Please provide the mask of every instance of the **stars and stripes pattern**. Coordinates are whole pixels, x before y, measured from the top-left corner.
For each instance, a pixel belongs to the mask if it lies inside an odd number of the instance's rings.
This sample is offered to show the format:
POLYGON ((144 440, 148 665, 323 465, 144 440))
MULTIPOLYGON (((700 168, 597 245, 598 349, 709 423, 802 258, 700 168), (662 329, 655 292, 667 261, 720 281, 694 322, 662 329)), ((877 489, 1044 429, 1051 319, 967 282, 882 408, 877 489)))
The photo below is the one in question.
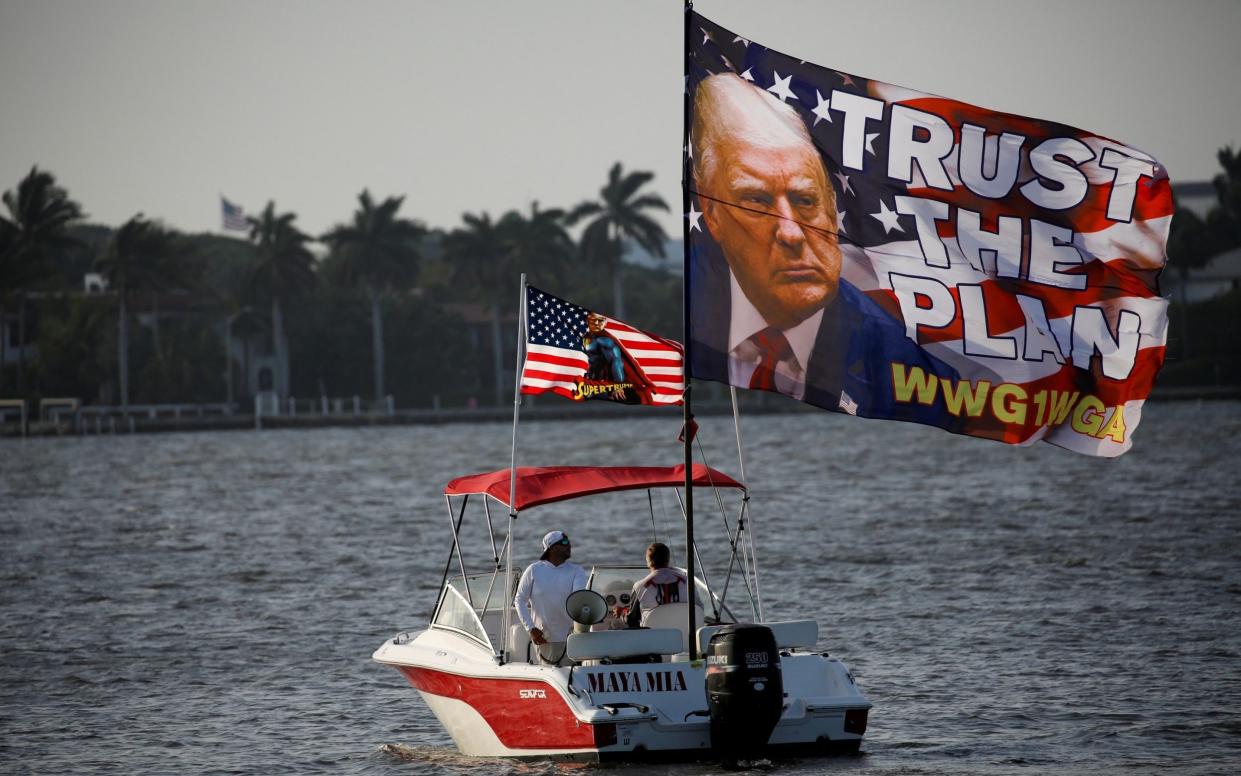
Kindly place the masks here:
MULTIPOLYGON (((1166 262, 1165 249, 1173 208, 1168 172, 1153 157, 1117 141, 1058 123, 999 112, 826 68, 768 49, 693 13, 686 88, 692 100, 697 85, 712 74, 733 73, 799 114, 827 168, 837 203, 837 236, 843 252, 841 275, 899 323, 903 317, 891 277, 911 270, 949 287, 959 312, 951 323, 939 328, 918 327, 916 344, 959 372, 963 382, 1017 385, 1029 395, 1075 392, 1097 396, 1106 407, 1122 407, 1129 428, 1123 440, 1092 437, 1072 428, 1072 423, 1001 422, 994 416, 970 417, 953 431, 1021 445, 1041 440, 1091 455, 1116 456, 1131 447, 1131 433, 1164 359, 1167 339, 1167 300, 1161 297, 1157 279, 1166 262), (1088 278, 1085 289, 1059 288, 999 270, 993 251, 963 250, 956 215, 961 209, 980 213, 982 229, 995 234, 999 215, 1024 218, 1028 241, 1031 218, 1072 232, 1072 244, 1083 260, 1079 272, 1088 278), (954 131, 953 149, 941 159, 952 189, 931 186, 916 163, 909 184, 888 177, 887 131, 894 106, 900 105, 940 117, 954 131), (1017 193, 1019 187, 1037 178, 1029 159, 1029 150, 1048 138, 1072 138, 1091 150, 1095 158, 1076 165, 1090 185, 1085 199, 1061 212, 1037 207, 1017 193), (993 199, 980 196, 963 184, 960 166, 963 126, 985 127, 992 143, 1002 131, 1025 137, 1017 181, 1009 195, 993 199), (1136 360, 1126 380, 1106 378, 1084 361, 1102 356, 1077 350, 1072 341, 1073 315, 1083 306, 1097 307, 1107 319, 1113 338, 1119 341, 1121 311, 1140 314, 1136 360), (981 358, 967 347, 961 289, 968 287, 985 303, 989 336, 1026 344, 1032 340, 1058 345, 1059 355, 1041 360, 981 358), (864 121, 860 139, 863 171, 842 164, 847 120, 830 102, 841 92, 883 102, 882 118, 864 121), (953 217, 933 222, 948 257, 931 267, 919 245, 917 216, 900 212, 896 196, 914 196, 947 204, 953 217), (1099 162, 1110 149, 1149 163, 1154 173, 1138 182, 1112 182, 1120 176, 1099 162), (1130 221, 1116 221, 1107 214, 1113 187, 1137 185, 1130 221), (1033 324, 1021 302, 1032 296, 1045 307, 1045 320, 1033 324)), ((687 213, 692 257, 699 246, 715 244, 694 204, 687 213)), ((889 417, 871 401, 867 417, 889 417)), ((696 344, 704 339, 691 330, 689 339, 696 344)), ((697 150, 690 143, 684 150, 690 159, 697 150)))
POLYGON ((222 228, 227 231, 249 231, 250 225, 241 206, 231 202, 225 198, 220 197, 221 205, 222 228))
MULTIPOLYGON (((575 400, 586 398, 609 398, 605 393, 583 398, 581 387, 587 375, 589 360, 583 346, 583 338, 588 332, 588 318, 592 311, 527 285, 526 294, 526 354, 520 384, 523 395, 550 392, 575 400)), ((677 405, 682 404, 684 363, 681 343, 644 332, 620 321, 604 316, 606 333, 612 336, 630 358, 649 388, 646 404, 677 405)))

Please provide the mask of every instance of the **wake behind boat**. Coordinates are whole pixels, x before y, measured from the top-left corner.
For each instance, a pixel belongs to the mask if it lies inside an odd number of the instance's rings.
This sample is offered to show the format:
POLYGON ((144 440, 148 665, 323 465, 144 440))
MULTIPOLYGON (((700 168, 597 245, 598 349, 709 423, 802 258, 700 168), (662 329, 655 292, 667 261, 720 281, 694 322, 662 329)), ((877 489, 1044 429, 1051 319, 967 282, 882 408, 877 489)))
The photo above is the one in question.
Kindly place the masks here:
MULTIPOLYGON (((700 612, 688 603, 668 603, 651 611, 645 628, 590 630, 601 611, 579 605, 593 594, 574 593, 570 616, 579 622, 565 643, 570 666, 544 664, 512 604, 520 570, 512 564, 517 513, 541 505, 616 491, 674 489, 688 481, 684 467, 524 467, 468 476, 453 480, 444 489, 453 535, 449 564, 459 574, 446 571, 431 622, 425 630, 401 633, 381 645, 372 658, 399 670, 418 691, 464 755, 593 761, 654 758, 674 759, 767 752, 812 753, 859 750, 870 706, 843 662, 818 649, 819 632, 816 620, 764 621, 743 484, 716 470, 697 464, 692 469, 692 486, 740 495, 733 519, 724 520, 732 553, 722 588, 714 590, 703 577, 695 576, 695 598, 705 604, 700 612), (471 499, 482 504, 474 519, 485 519, 494 568, 471 574, 461 548, 461 526, 471 499), (498 546, 489 505, 494 503, 509 511, 509 530, 498 546), (725 601, 730 587, 747 591, 749 612, 734 611, 725 601)), ((637 566, 598 564, 589 569, 587 589, 602 596, 631 588, 648 570, 637 566)))

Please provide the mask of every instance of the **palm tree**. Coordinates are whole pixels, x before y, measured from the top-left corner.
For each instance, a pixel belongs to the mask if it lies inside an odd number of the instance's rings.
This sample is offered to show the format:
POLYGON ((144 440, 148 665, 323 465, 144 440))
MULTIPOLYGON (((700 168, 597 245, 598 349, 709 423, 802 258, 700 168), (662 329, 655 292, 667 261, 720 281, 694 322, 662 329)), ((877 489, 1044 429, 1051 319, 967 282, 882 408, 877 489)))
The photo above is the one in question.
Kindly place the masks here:
POLYGON ((157 283, 148 289, 151 293, 152 326, 156 373, 156 393, 162 392, 169 379, 169 364, 165 344, 161 337, 161 296, 163 292, 176 290, 197 292, 205 288, 203 257, 196 241, 171 229, 163 232, 165 244, 155 258, 157 283))
POLYGON ((567 215, 567 224, 572 225, 583 219, 591 219, 581 236, 580 245, 584 260, 604 264, 611 276, 613 291, 613 315, 623 319, 622 260, 626 241, 631 240, 660 259, 665 256, 664 245, 668 238, 662 227, 647 214, 651 210, 670 211, 667 203, 657 194, 638 192, 655 174, 638 170, 623 174, 621 163, 617 162, 610 170, 607 183, 600 191, 600 200, 581 203, 567 215))
POLYGON ((6 289, 11 287, 10 272, 15 274, 16 264, 10 264, 11 257, 15 255, 19 243, 20 233, 14 224, 4 217, 0 215, 0 270, 4 285, 0 287, 6 289))
POLYGON ((5 298, 10 288, 17 286, 20 282, 17 278, 18 263, 16 258, 19 242, 19 232, 11 222, 0 215, 0 390, 3 386, 3 368, 6 362, 6 351, 8 336, 5 326, 5 298))
POLYGON ((250 306, 244 303, 241 294, 229 301, 229 314, 225 320, 226 399, 228 404, 232 405, 236 396, 232 355, 234 338, 238 338, 240 342, 241 356, 240 373, 243 377, 245 388, 250 389, 249 378, 253 341, 262 335, 270 336, 270 323, 250 306))
POLYGON ((1190 353, 1189 308, 1186 294, 1189 270, 1201 268, 1216 256, 1241 244, 1241 154, 1229 147, 1218 150, 1218 159, 1223 171, 1212 180, 1218 198, 1203 220, 1193 212, 1178 206, 1174 214, 1167 242, 1168 263, 1177 270, 1181 280, 1180 291, 1182 338, 1182 357, 1188 357, 1190 353))
POLYGON ((416 241, 427 232, 418 222, 396 217, 404 197, 389 197, 376 206, 367 189, 358 196, 360 205, 354 216, 352 224, 338 226, 321 237, 322 241, 330 245, 339 263, 341 278, 348 286, 364 286, 370 299, 375 399, 380 402, 386 394, 383 325, 380 302, 381 293, 386 290, 407 285, 413 280, 419 258, 416 241))
POLYGON ((1217 157, 1224 171, 1216 175, 1212 182, 1216 190, 1217 202, 1208 215, 1207 222, 1222 244, 1221 251, 1241 244, 1241 152, 1227 147, 1219 150, 1217 157))
POLYGON ((109 288, 116 293, 118 301, 118 369, 121 405, 126 411, 129 404, 129 321, 130 303, 134 294, 143 291, 157 292, 164 287, 165 267, 174 251, 175 236, 158 223, 146 220, 142 214, 137 214, 119 228, 113 236, 106 251, 96 261, 96 267, 108 280, 109 288))
POLYGON ((512 261, 518 271, 529 273, 539 270, 551 274, 559 272, 570 260, 574 247, 572 239, 565 229, 566 213, 560 209, 541 210, 537 201, 532 201, 529 216, 523 216, 516 211, 510 211, 501 219, 500 226, 502 237, 511 255, 512 261))
POLYGON ((531 270, 544 263, 554 267, 557 261, 568 258, 573 243, 562 226, 564 215, 560 210, 540 210, 536 201, 531 207, 529 218, 516 211, 510 211, 494 223, 488 213, 464 215, 465 228, 455 230, 445 237, 445 251, 459 280, 475 289, 478 297, 490 308, 495 404, 502 404, 505 390, 502 359, 502 336, 500 322, 500 305, 513 300, 512 290, 518 272, 531 270))
MULTIPOLYGON (((70 199, 64 189, 57 186, 53 175, 34 167, 19 183, 17 189, 4 192, 2 199, 8 213, 7 218, 0 215, 0 332, 3 332, 5 297, 10 290, 17 289, 20 308, 19 323, 19 348, 25 345, 25 289, 55 274, 51 259, 58 252, 75 246, 79 243, 67 233, 67 226, 83 217, 80 206, 70 199)), ((0 335, 0 367, 4 364, 7 339, 0 335)), ((18 360, 18 386, 20 391, 23 374, 23 360, 18 360)))
POLYGON ((505 288, 504 278, 510 276, 513 267, 503 233, 487 212, 476 215, 468 213, 463 215, 464 228, 455 229, 446 236, 444 242, 445 254, 452 264, 455 277, 474 290, 474 294, 488 305, 491 323, 495 404, 500 405, 503 401, 502 352, 499 309, 501 289, 505 288))
POLYGON ((1169 231, 1166 249, 1169 264, 1176 269, 1180 278, 1179 301, 1181 312, 1181 357, 1187 358, 1190 351, 1190 334, 1187 290, 1189 270, 1201 268, 1216 252, 1218 245, 1217 236, 1197 214, 1190 210, 1178 207, 1175 211, 1169 231))
POLYGON ((274 201, 270 201, 258 217, 247 217, 251 226, 250 239, 255 246, 255 262, 250 271, 251 289, 270 298, 273 339, 273 346, 278 363, 277 392, 281 399, 287 398, 289 391, 289 356, 283 321, 282 300, 307 290, 314 285, 314 258, 306 244, 312 239, 294 226, 296 215, 291 212, 276 215, 274 201))

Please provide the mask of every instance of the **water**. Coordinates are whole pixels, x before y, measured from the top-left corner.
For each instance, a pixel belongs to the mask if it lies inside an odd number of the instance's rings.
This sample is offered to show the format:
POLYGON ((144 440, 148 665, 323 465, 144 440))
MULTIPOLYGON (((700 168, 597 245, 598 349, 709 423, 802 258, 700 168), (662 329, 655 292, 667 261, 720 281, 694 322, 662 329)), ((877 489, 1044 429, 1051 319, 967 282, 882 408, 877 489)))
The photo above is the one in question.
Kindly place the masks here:
MULTIPOLYGON (((877 774, 1234 773, 1241 769, 1241 546, 1240 403, 1149 404, 1133 451, 1118 460, 1091 459, 1047 446, 1017 449, 906 424, 863 421, 825 413, 751 417, 744 421, 765 604, 770 618, 818 617, 824 648, 848 661, 875 707, 862 758, 777 761, 767 766, 775 773, 865 772, 877 774)), ((583 768, 460 758, 418 697, 396 672, 368 658, 392 632, 424 624, 447 556, 447 519, 438 489, 453 475, 507 466, 507 425, 455 426, 6 440, 0 450, 0 773, 544 774, 583 768)), ((676 463, 676 423, 635 413, 636 421, 531 422, 522 428, 522 463, 676 463)), ((519 522, 518 547, 530 557, 542 532, 555 525, 574 535, 576 561, 638 561, 652 531, 644 494, 631 493, 610 511, 605 503, 528 512, 519 522)), ((736 472, 729 419, 706 419, 702 433, 712 465, 736 472)), ((699 515, 699 542, 718 541, 718 513, 699 515)), ((708 774, 720 769, 711 763, 658 767, 656 773, 708 774)), ((673 503, 656 502, 660 538, 669 538, 673 503)), ((707 569, 719 574, 719 552, 708 552, 707 569)), ((636 774, 652 770, 627 766, 605 770, 636 774)), ((479 524, 470 540, 487 541, 479 524)))

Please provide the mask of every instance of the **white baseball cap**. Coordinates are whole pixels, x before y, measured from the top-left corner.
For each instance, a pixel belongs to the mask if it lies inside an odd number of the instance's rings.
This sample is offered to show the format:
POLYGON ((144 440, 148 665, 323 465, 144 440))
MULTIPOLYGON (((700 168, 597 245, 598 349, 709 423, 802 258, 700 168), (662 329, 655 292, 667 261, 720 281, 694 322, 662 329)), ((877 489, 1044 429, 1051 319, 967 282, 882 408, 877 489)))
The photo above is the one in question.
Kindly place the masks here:
POLYGON ((554 545, 563 541, 568 538, 561 530, 554 530, 547 533, 542 540, 542 546, 544 551, 548 550, 554 545))

